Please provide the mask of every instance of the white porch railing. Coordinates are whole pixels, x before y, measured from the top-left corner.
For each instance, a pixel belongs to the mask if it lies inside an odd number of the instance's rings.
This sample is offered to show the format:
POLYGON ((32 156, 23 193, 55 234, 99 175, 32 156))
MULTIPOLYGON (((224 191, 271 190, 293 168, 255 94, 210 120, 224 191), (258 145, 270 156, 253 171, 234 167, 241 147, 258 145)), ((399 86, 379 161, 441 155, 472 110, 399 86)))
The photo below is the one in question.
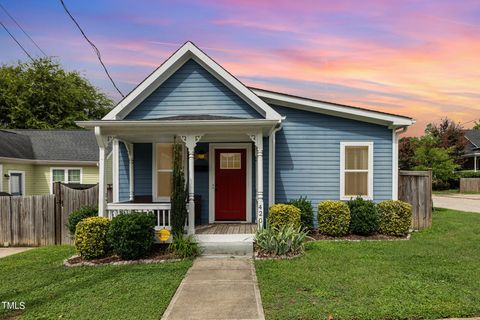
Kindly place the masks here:
POLYGON ((151 212, 155 215, 156 219, 156 225, 155 229, 159 230, 164 228, 170 230, 171 228, 171 214, 170 216, 171 207, 170 203, 107 203, 107 214, 110 219, 121 213, 142 212, 146 213, 151 212))

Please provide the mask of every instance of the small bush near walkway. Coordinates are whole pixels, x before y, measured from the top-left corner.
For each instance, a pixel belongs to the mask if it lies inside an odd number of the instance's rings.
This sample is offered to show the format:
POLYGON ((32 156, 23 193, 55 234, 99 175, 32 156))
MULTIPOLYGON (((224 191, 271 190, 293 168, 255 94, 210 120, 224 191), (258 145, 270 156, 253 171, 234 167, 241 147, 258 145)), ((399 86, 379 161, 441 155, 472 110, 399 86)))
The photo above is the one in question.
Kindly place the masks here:
POLYGON ((80 256, 85 259, 93 259, 106 256, 110 252, 110 247, 107 240, 107 233, 109 229, 110 221, 109 219, 102 217, 90 217, 80 221, 77 225, 75 235, 75 247, 80 256))
POLYGON ((90 217, 98 216, 98 208, 94 206, 84 206, 72 212, 68 218, 67 227, 72 238, 74 237, 76 231, 76 227, 79 222, 84 219, 90 217))
POLYGON ((125 259, 129 260, 138 259, 148 255, 154 243, 154 236, 155 218, 152 213, 134 212, 135 213, 121 214, 113 218, 108 233, 108 240, 112 247, 114 253, 125 259))
POLYGON ((268 226, 265 228, 257 231, 255 238, 255 243, 256 249, 261 256, 287 256, 299 254, 303 252, 307 231, 302 229, 302 227, 295 227, 291 225, 283 225, 277 228, 273 228, 268 226))
POLYGON ((379 232, 386 235, 399 236, 407 234, 409 230, 411 225, 412 215, 412 206, 405 202, 398 200, 388 200, 381 202, 377 205, 379 216, 379 232))
POLYGON ((349 208, 347 204, 341 201, 333 200, 327 200, 319 203, 318 208, 318 231, 323 234, 331 236, 342 236, 348 233, 349 229, 350 219, 350 212, 349 208))
POLYGON ((300 197, 300 198, 293 200, 289 201, 288 204, 293 205, 299 209, 300 209, 300 214, 301 226, 306 229, 312 229, 314 225, 313 224, 313 209, 312 202, 307 199, 307 197, 300 197))
POLYGON ((379 222, 379 218, 377 209, 376 205, 373 201, 369 200, 365 200, 360 197, 355 198, 347 202, 348 206, 349 206, 351 219, 350 222, 350 230, 353 234, 364 235, 369 235, 373 234, 378 231, 379 222))
POLYGON ((294 227, 300 227, 300 217, 301 213, 300 209, 292 205, 288 204, 274 204, 269 208, 268 217, 268 223, 270 227, 274 228, 283 226, 290 225, 294 227))
POLYGON ((174 234, 173 241, 168 247, 169 251, 176 255, 177 257, 182 258, 192 258, 197 256, 201 253, 200 248, 198 244, 195 240, 193 236, 189 235, 190 236, 186 236, 179 234, 174 234))

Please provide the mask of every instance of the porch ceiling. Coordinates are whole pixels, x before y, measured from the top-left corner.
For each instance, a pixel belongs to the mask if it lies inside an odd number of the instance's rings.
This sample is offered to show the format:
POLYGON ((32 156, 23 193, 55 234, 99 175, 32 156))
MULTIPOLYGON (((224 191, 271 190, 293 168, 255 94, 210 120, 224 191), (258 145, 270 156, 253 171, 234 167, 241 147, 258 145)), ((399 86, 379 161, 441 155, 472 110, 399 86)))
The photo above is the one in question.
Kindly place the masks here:
POLYGON ((133 142, 150 142, 162 136, 166 136, 180 134, 203 134, 202 140, 222 141, 222 139, 239 141, 248 140, 247 134, 262 132, 263 136, 268 136, 278 123, 278 120, 252 119, 232 119, 230 120, 110 120, 88 121, 81 121, 75 122, 81 127, 88 129, 92 129, 100 126, 102 135, 120 138, 133 142))

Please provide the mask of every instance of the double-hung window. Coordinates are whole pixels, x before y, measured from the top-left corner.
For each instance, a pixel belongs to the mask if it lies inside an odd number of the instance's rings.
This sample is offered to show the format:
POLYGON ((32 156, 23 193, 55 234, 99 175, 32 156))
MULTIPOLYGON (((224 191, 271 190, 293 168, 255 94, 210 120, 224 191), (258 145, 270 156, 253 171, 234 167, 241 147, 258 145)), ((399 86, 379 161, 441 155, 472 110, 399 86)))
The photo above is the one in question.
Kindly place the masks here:
POLYGON ((51 179, 52 191, 53 189, 53 182, 72 183, 78 183, 78 184, 82 183, 82 170, 79 168, 51 168, 51 179))
POLYGON ((154 192, 154 200, 159 201, 170 201, 171 191, 172 186, 173 164, 173 144, 169 143, 156 143, 155 146, 155 164, 154 162, 155 169, 154 192))
POLYGON ((366 199, 373 199, 373 142, 341 142, 340 159, 341 162, 340 167, 341 168, 340 173, 340 198, 343 200, 348 200, 352 198, 359 197, 366 199))

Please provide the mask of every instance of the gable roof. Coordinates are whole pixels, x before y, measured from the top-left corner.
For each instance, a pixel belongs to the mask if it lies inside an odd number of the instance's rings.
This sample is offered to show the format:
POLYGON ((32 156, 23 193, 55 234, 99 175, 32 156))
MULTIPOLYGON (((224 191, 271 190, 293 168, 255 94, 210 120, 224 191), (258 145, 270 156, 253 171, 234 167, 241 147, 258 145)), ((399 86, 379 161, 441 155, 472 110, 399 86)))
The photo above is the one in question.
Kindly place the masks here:
POLYGON ((479 130, 469 129, 471 130, 466 130, 464 134, 465 138, 469 141, 471 145, 466 147, 466 152, 469 153, 480 149, 480 130, 479 130))
POLYGON ((250 87, 252 91, 266 102, 273 105, 277 105, 292 108, 342 117, 357 120, 396 127, 407 126, 414 124, 415 120, 409 117, 357 107, 307 98, 268 90, 250 87))
POLYGON ((52 161, 83 161, 94 162, 98 161, 98 146, 93 132, 85 130, 58 130, 22 129, 14 130, 0 130, 0 157, 12 158, 29 160, 52 161))
POLYGON ((102 120, 123 120, 127 114, 128 114, 184 64, 191 59, 198 63, 216 78, 230 89, 268 120, 276 120, 281 121, 281 116, 272 108, 232 75, 191 42, 188 41, 174 53, 159 67, 146 78, 112 109, 102 120))

